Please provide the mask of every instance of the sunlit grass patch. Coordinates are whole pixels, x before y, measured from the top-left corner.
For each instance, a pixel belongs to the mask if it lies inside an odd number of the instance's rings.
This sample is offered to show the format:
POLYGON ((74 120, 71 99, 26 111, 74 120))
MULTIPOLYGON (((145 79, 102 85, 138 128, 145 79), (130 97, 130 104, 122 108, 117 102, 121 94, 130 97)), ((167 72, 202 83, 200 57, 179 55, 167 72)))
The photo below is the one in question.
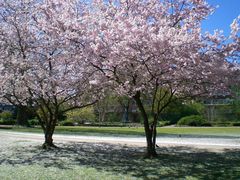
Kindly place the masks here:
MULTIPOLYGON (((124 136, 132 135, 137 136, 144 136, 144 128, 142 127, 91 127, 83 126, 85 127, 79 126, 57 126, 55 132, 57 134, 65 134, 86 135, 103 135, 124 136)), ((189 135, 214 136, 239 136, 240 138, 240 128, 238 127, 158 127, 157 130, 159 136, 164 135, 189 135)), ((14 127, 10 130, 14 131, 23 132, 31 132, 42 133, 42 129, 39 127, 33 128, 15 127, 14 127)))

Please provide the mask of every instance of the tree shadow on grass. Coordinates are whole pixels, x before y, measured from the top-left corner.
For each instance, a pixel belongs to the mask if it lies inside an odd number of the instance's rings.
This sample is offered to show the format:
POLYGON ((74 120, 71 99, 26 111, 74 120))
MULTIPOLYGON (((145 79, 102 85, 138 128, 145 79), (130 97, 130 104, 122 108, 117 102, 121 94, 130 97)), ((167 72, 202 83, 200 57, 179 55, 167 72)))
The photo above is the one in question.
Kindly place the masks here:
POLYGON ((18 164, 25 165, 40 164, 46 167, 54 167, 62 169, 68 169, 74 166, 82 166, 91 167, 101 171, 108 171, 117 174, 117 173, 126 174, 145 179, 176 179, 190 177, 201 179, 236 179, 240 178, 240 150, 227 150, 227 149, 220 153, 209 152, 205 150, 201 150, 189 147, 162 147, 158 148, 158 152, 159 156, 155 159, 144 159, 143 156, 145 148, 143 147, 129 147, 121 145, 116 145, 104 143, 69 143, 65 144, 58 144, 59 149, 48 151, 42 150, 38 147, 34 146, 27 146, 23 149, 22 147, 16 146, 9 155, 0 156, 0 164, 10 164, 14 165, 18 164))

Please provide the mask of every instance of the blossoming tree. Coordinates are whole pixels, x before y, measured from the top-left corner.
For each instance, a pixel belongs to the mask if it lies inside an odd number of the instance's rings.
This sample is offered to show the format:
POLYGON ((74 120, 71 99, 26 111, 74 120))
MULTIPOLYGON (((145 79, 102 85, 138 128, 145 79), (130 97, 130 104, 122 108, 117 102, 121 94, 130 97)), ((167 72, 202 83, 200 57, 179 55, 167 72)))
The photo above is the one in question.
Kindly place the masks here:
POLYGON ((158 119, 161 112, 176 97, 181 97, 209 95, 219 91, 228 91, 227 87, 229 64, 226 59, 237 55, 239 51, 238 26, 237 19, 231 26, 232 30, 231 37, 224 37, 218 30, 212 35, 208 33, 201 34, 201 21, 207 17, 214 9, 203 0, 100 0, 87 1, 73 0, 20 1, 16 2, 10 0, 1 2, 0 16, 1 72, 1 96, 13 103, 31 105, 35 108, 45 133, 45 144, 52 146, 52 136, 59 112, 65 112, 71 109, 83 107, 94 102, 94 96, 89 96, 89 92, 93 92, 96 87, 110 88, 121 95, 126 95, 134 99, 143 117, 147 144, 147 156, 152 157, 156 155, 155 145, 157 132, 156 128, 158 119), (151 97, 151 115, 154 120, 150 120, 143 103, 143 96, 151 97))
POLYGON ((26 106, 34 109, 35 113, 38 118, 45 135, 45 140, 43 148, 54 147, 53 141, 52 137, 57 124, 59 115, 71 110, 88 106, 96 102, 97 96, 93 95, 95 91, 99 90, 91 84, 91 78, 93 78, 93 70, 90 66, 86 67, 85 57, 80 52, 82 47, 73 46, 71 41, 64 37, 67 33, 62 25, 65 16, 71 16, 74 10, 69 7, 63 6, 57 2, 49 1, 42 2, 31 0, 29 1, 22 0, 18 1, 0 1, 0 62, 1 60, 0 70, 1 98, 17 106, 26 106), (59 12, 65 10, 64 16, 59 16, 59 12))
MULTIPOLYGON (((144 120, 144 126, 147 143, 147 156, 152 157, 156 155, 155 145, 156 141, 156 128, 160 113, 175 97, 193 97, 214 94, 220 90, 228 91, 226 84, 229 64, 226 60, 237 48, 231 43, 227 43, 230 39, 223 36, 218 30, 212 35, 208 33, 204 34, 201 33, 201 21, 207 17, 214 9, 203 0, 143 0, 116 0, 106 1, 96 0, 90 5, 88 19, 88 27, 90 40, 91 54, 91 65, 100 71, 114 91, 122 95, 127 95, 131 97, 135 100, 144 120), (143 103, 143 97, 147 95, 151 97, 151 115, 154 120, 150 120, 143 103)), ((236 34, 236 22, 232 25, 233 33, 231 34, 236 34)), ((96 83, 100 84, 104 81, 96 79, 96 83)))

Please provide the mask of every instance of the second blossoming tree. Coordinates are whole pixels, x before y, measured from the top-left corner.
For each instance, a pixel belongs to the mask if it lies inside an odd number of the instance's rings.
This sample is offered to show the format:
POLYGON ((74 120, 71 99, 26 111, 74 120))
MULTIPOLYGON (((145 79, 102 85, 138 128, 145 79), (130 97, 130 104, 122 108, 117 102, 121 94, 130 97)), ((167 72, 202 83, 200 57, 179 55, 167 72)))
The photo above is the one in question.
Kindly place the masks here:
MULTIPOLYGON (((218 93, 228 93, 227 83, 230 72, 228 59, 237 49, 237 43, 222 35, 218 30, 212 35, 208 33, 201 34, 201 21, 207 17, 214 9, 203 0, 143 0, 121 0, 103 1, 97 0, 89 5, 88 26, 90 40, 91 65, 97 69, 105 77, 106 83, 110 85, 115 92, 122 95, 128 95, 134 99, 143 117, 147 144, 147 156, 151 157, 156 155, 155 145, 156 141, 156 128, 160 113, 176 97, 185 97, 208 96, 218 93), (151 121, 143 102, 144 95, 150 97, 151 103, 151 115, 154 121, 151 121)), ((232 27, 232 37, 237 34, 238 30, 236 20, 232 27)), ((96 83, 102 84, 103 80, 96 79, 96 83)))

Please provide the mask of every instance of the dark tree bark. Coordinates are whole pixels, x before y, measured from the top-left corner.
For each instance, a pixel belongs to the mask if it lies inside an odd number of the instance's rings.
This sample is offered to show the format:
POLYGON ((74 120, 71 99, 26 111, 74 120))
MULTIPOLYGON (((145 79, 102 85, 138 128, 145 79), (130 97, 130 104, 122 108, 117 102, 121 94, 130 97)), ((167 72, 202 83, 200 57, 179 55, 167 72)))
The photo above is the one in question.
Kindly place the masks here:
POLYGON ((23 106, 18 106, 17 109, 17 118, 16 116, 17 121, 17 125, 24 126, 29 126, 28 119, 29 119, 31 115, 30 112, 27 107, 23 106))
POLYGON ((157 130, 156 130, 158 118, 157 114, 154 115, 154 120, 151 126, 153 136, 152 134, 152 136, 153 146, 156 147, 156 142, 157 130))
POLYGON ((156 138, 156 125, 152 126, 152 125, 150 126, 148 117, 142 102, 141 100, 141 96, 140 92, 137 92, 135 96, 133 97, 136 102, 137 105, 140 111, 144 121, 144 127, 146 138, 147 144, 147 148, 146 157, 150 158, 158 156, 157 155, 155 146, 156 138))
POLYGON ((94 104, 96 102, 91 102, 91 103, 80 106, 74 106, 65 108, 67 109, 60 110, 59 105, 60 107, 61 103, 58 103, 57 98, 55 98, 55 103, 49 103, 49 101, 45 101, 44 99, 41 99, 42 101, 38 103, 38 113, 36 110, 36 115, 43 130, 44 134, 45 140, 42 146, 44 150, 45 149, 57 148, 53 142, 53 136, 55 129, 56 126, 60 116, 59 115, 59 114, 63 114, 71 110, 83 108, 94 104))
POLYGON ((39 105, 40 110, 39 108, 40 113, 36 113, 36 115, 38 118, 40 124, 44 132, 44 136, 45 140, 42 146, 43 149, 47 149, 56 148, 56 147, 53 142, 53 136, 55 129, 55 128, 57 124, 59 115, 59 111, 57 106, 51 108, 50 105, 49 105, 45 103, 45 107, 44 105, 39 105))
POLYGON ((58 146, 54 145, 53 140, 53 135, 55 130, 56 124, 56 120, 51 119, 46 125, 46 127, 44 129, 44 134, 45 140, 42 146, 44 150, 45 149, 55 148, 58 146))

